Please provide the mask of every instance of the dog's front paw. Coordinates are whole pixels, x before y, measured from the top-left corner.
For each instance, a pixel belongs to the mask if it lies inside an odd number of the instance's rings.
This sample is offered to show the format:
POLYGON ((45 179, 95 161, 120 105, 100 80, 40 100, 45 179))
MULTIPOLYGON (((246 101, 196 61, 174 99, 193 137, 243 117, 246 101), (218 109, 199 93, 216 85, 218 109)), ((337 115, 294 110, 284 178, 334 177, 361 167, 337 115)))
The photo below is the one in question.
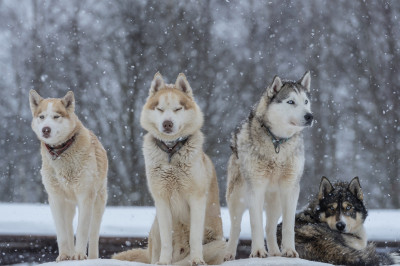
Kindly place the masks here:
POLYGON ((85 253, 81 252, 76 252, 72 258, 74 260, 85 260, 87 259, 87 255, 85 253))
POLYGON ((64 261, 66 260, 70 260, 71 258, 70 256, 64 253, 62 253, 56 258, 56 262, 64 261))
POLYGON ((286 248, 282 249, 282 256, 292 258, 298 258, 299 256, 299 254, 295 251, 297 250, 289 248, 286 248))
POLYGON ((231 253, 226 253, 224 257, 224 261, 230 261, 235 259, 235 254, 231 253))
POLYGON ((265 258, 267 257, 267 253, 265 249, 266 248, 261 248, 263 249, 259 249, 251 252, 250 257, 251 258, 257 258, 255 257, 261 258, 265 258))
POLYGON ((206 265, 206 264, 203 259, 199 258, 193 258, 191 261, 191 265, 193 266, 202 265, 206 265))

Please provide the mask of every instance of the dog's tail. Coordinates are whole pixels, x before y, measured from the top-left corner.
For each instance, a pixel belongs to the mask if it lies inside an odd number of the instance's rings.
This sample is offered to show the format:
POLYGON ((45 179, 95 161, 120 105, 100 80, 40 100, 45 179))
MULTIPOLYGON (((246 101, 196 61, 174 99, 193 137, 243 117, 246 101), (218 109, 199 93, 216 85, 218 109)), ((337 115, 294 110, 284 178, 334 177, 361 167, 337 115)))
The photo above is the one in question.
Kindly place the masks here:
POLYGON ((150 256, 149 251, 146 247, 146 249, 134 249, 118 253, 113 255, 112 258, 113 259, 127 261, 132 261, 150 264, 150 256))
MULTIPOLYGON (((203 245, 203 251, 204 261, 205 261, 207 265, 219 265, 223 263, 224 261, 224 257, 225 253, 224 252, 226 248, 226 241, 224 240, 215 240, 211 242, 203 245)), ((172 263, 175 265, 186 266, 191 265, 190 260, 190 255, 187 256, 187 257, 179 261, 172 263)))
POLYGON ((203 249, 204 259, 208 265, 219 265, 223 263, 224 261, 224 257, 225 253, 224 252, 226 248, 226 243, 225 239, 223 240, 216 240, 204 245, 203 244, 203 249))
POLYGON ((393 265, 395 262, 394 258, 391 254, 381 253, 376 252, 375 244, 373 243, 369 243, 365 249, 364 248, 365 252, 363 252, 363 250, 358 251, 359 256, 359 260, 356 261, 355 265, 393 265))

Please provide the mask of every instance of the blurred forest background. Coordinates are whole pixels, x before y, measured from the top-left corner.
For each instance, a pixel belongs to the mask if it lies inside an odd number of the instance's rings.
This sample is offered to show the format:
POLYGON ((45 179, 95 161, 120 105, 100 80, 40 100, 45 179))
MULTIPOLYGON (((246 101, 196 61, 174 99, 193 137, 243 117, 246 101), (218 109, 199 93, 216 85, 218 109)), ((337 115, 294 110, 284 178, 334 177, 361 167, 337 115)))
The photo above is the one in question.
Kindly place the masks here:
POLYGON ((144 133, 139 124, 140 112, 147 96, 151 80, 156 72, 160 71, 168 82, 174 83, 179 71, 186 74, 205 117, 204 131, 206 138, 204 148, 215 164, 219 180, 221 201, 225 206, 226 164, 230 153, 229 142, 231 133, 236 125, 248 115, 250 109, 276 74, 285 79, 297 80, 309 69, 312 74, 312 107, 316 122, 312 128, 305 130, 306 160, 299 205, 303 206, 317 190, 322 175, 335 179, 349 180, 355 176, 360 177, 368 208, 400 208, 399 115, 400 71, 400 1, 239 1, 233 0, 163 1, 33 0, 1 0, 0 6, 0 202, 46 202, 47 196, 41 183, 39 142, 30 127, 31 117, 28 100, 28 89, 36 89, 43 97, 63 97, 68 90, 73 90, 76 97, 76 112, 86 126, 99 136, 108 153, 110 163, 109 176, 109 205, 151 205, 152 201, 147 189, 142 152, 142 137, 144 133))

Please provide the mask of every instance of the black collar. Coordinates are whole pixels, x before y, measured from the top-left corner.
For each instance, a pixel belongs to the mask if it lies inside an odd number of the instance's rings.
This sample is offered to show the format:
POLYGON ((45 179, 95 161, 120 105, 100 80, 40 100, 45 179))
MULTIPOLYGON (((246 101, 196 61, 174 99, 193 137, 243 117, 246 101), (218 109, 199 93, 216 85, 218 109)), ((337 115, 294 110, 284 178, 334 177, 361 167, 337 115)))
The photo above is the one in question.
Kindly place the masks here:
POLYGON ((160 149, 168 154, 168 161, 170 164, 172 156, 182 148, 185 144, 189 138, 191 136, 186 136, 188 137, 181 137, 176 140, 168 142, 165 142, 160 140, 156 138, 155 139, 156 144, 160 149))
POLYGON ((261 125, 262 128, 264 128, 268 136, 269 135, 271 138, 272 142, 274 146, 275 152, 278 154, 280 151, 280 145, 288 141, 291 138, 280 138, 274 135, 271 131, 269 127, 264 124, 264 122, 259 119, 259 121, 261 125))

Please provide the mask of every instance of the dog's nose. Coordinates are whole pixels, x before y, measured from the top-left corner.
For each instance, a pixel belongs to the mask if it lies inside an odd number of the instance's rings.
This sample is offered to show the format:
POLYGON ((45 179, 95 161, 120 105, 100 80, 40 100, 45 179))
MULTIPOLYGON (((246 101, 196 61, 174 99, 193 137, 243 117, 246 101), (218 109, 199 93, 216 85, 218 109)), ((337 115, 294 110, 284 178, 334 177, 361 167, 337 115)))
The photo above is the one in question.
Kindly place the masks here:
POLYGON ((345 229, 346 225, 344 222, 340 221, 336 223, 336 227, 339 231, 343 231, 345 229))
POLYGON ((45 134, 50 134, 51 132, 51 128, 49 127, 45 127, 42 129, 42 133, 45 134))
POLYGON ((308 114, 304 115, 304 119, 305 119, 307 125, 310 125, 313 120, 313 115, 310 113, 306 113, 308 114))
POLYGON ((163 122, 163 127, 165 132, 171 132, 173 127, 173 122, 169 120, 167 120, 163 122))
POLYGON ((43 127, 42 129, 43 137, 48 138, 50 137, 51 129, 50 127, 43 127))

